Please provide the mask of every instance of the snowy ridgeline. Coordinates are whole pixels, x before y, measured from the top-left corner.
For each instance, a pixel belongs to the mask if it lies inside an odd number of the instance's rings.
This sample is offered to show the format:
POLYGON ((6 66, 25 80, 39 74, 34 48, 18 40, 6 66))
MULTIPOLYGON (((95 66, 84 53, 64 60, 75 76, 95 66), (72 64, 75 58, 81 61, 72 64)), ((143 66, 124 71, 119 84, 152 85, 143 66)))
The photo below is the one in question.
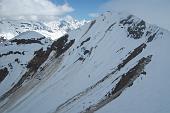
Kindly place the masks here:
MULTIPOLYGON (((55 41, 45 38, 36 34, 37 40, 41 37, 41 43, 34 43, 30 45, 37 47, 32 47, 28 44, 24 45, 20 45, 15 44, 16 50, 18 49, 28 51, 28 55, 9 55, 0 57, 0 62, 4 62, 4 65, 0 64, 2 70, 2 65, 8 69, 11 74, 6 76, 0 83, 1 92, 0 105, 0 112, 5 113, 81 113, 89 113, 93 112, 102 113, 150 113, 168 113, 170 110, 170 101, 169 97, 170 93, 168 86, 170 85, 169 78, 169 74, 170 74, 168 66, 170 63, 169 57, 170 53, 168 50, 169 46, 169 40, 170 32, 154 25, 151 25, 140 19, 130 14, 106 12, 94 20, 75 30, 55 41), (46 58, 38 68, 33 68, 34 72, 30 71, 31 67, 25 66, 26 70, 22 69, 22 73, 26 72, 30 74, 29 79, 22 79, 20 87, 9 87, 12 83, 16 84, 24 76, 12 73, 16 72, 11 69, 7 62, 15 62, 14 56, 19 58, 23 61, 28 62, 37 55, 35 52, 34 48, 38 49, 43 48, 43 51, 47 51, 51 48, 48 56, 41 54, 41 58, 46 58), (23 46, 28 49, 24 50, 23 46), (3 61, 6 59, 10 61, 3 61)), ((27 32, 13 39, 29 39, 25 37, 29 37, 36 36, 33 32, 27 32)), ((10 50, 10 49, 15 50, 14 46, 10 45, 12 42, 8 42, 9 46, 0 47, 9 49, 2 49, 2 54, 10 50)), ((13 66, 17 69, 20 70, 20 66, 13 66)))

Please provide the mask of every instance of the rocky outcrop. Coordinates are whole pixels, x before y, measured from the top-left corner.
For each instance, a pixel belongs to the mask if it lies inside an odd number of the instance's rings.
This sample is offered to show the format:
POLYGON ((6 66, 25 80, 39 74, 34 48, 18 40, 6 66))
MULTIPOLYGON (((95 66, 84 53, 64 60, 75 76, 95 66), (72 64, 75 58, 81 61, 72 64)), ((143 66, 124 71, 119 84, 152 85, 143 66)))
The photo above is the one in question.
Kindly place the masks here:
MULTIPOLYGON (((10 95, 14 92, 19 88, 21 87, 23 82, 29 77, 34 77, 34 73, 36 73, 40 66, 48 59, 51 52, 54 51, 55 51, 55 58, 57 58, 70 48, 73 44, 75 40, 71 40, 69 41, 68 39, 69 35, 65 34, 67 35, 65 35, 52 43, 50 47, 46 47, 48 48, 46 50, 42 50, 44 49, 42 48, 34 52, 34 57, 30 60, 26 66, 27 70, 28 71, 24 74, 22 76, 20 80, 7 92, 0 98, 0 100, 2 100, 10 95)), ((7 73, 3 76, 7 76, 9 74, 7 73)), ((29 44, 24 42, 23 42, 22 44, 29 44)), ((5 73, 3 70, 2 73, 5 73)), ((38 39, 38 41, 40 40, 42 39, 38 39)), ((29 43, 32 44, 32 43, 33 42, 29 43)), ((6 72, 6 69, 5 70, 6 72)))
POLYGON ((0 83, 3 81, 8 74, 9 72, 7 68, 6 67, 1 69, 0 70, 0 83))

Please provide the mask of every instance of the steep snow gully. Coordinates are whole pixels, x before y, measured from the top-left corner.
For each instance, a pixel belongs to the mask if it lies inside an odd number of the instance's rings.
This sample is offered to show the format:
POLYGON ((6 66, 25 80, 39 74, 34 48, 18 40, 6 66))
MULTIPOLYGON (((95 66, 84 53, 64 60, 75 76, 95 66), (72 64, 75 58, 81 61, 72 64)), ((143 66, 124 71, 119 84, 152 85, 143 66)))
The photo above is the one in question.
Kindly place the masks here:
POLYGON ((132 15, 125 13, 114 13, 108 11, 98 17, 94 20, 77 29, 72 31, 55 41, 52 40, 38 33, 29 31, 20 34, 13 39, 1 43, 0 54, 0 112, 5 113, 91 113, 95 112, 100 113, 136 113, 168 113, 170 110, 170 101, 169 97, 170 93, 168 86, 170 86, 169 77, 169 66, 170 62, 169 57, 170 53, 169 50, 170 32, 155 25, 151 25, 140 19, 132 15))

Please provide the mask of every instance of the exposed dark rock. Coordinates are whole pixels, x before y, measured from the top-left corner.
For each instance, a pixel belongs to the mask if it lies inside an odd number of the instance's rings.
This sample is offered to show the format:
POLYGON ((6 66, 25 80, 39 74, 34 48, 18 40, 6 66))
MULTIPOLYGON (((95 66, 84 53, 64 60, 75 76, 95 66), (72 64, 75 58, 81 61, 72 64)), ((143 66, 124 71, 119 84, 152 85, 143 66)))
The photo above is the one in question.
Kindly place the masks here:
POLYGON ((112 27, 116 24, 116 22, 112 24, 107 28, 108 29, 104 32, 107 33, 108 31, 112 31, 112 27))
POLYGON ((129 20, 133 17, 133 15, 129 15, 127 18, 120 21, 120 24, 123 24, 123 26, 127 24, 129 25, 133 23, 133 20, 129 20))
POLYGON ((13 67, 11 63, 10 63, 7 65, 11 68, 9 69, 13 69, 13 67))
POLYGON ((144 70, 143 72, 145 65, 146 65, 151 61, 152 55, 148 55, 150 56, 145 57, 147 58, 143 57, 143 58, 139 60, 138 64, 132 68, 126 73, 122 75, 122 77, 119 82, 118 82, 116 86, 112 92, 112 94, 116 93, 117 92, 123 88, 128 85, 129 86, 131 86, 133 82, 140 74, 143 74, 144 70), (130 83, 131 81, 132 83, 130 83))
POLYGON ((14 42, 16 42, 17 45, 22 44, 28 44, 37 43, 42 45, 42 44, 40 40, 44 39, 46 37, 42 37, 38 39, 31 38, 33 39, 14 39, 9 41, 13 43, 14 42))
POLYGON ((146 72, 144 71, 140 74, 146 75, 146 72))
POLYGON ((78 57, 80 58, 77 60, 83 61, 86 59, 82 57, 78 57))
POLYGON ((146 23, 142 20, 139 22, 133 22, 135 21, 131 18, 134 16, 130 15, 125 19, 121 20, 120 23, 121 24, 124 26, 127 25, 128 26, 127 30, 128 32, 128 36, 132 37, 130 38, 138 39, 142 37, 144 33, 144 31, 146 28, 146 23))
POLYGON ((85 50, 84 53, 85 56, 87 54, 91 52, 89 50, 85 50))
POLYGON ((37 51, 34 53, 35 55, 32 60, 28 63, 27 68, 28 68, 32 71, 36 71, 40 66, 41 64, 45 62, 51 52, 51 49, 49 48, 47 48, 46 52, 45 50, 44 52, 42 47, 41 49, 37 51))
POLYGON ((137 39, 141 38, 144 33, 144 31, 146 27, 145 23, 142 19, 140 22, 135 25, 129 26, 127 30, 129 32, 128 36, 130 36, 132 38, 137 39))
POLYGON ((14 51, 9 51, 9 52, 1 54, 0 53, 0 57, 7 56, 8 55, 15 54, 24 55, 25 53, 24 54, 25 51, 20 52, 18 51, 12 52, 14 51))
POLYGON ((0 69, 0 83, 3 81, 8 74, 9 72, 7 68, 6 67, 2 69, 0 69))
POLYGON ((83 52, 84 55, 88 54, 90 56, 92 52, 93 48, 92 46, 90 49, 91 50, 88 50, 84 49, 84 54, 83 52))
POLYGON ((142 44, 133 50, 130 54, 126 59, 124 59, 122 63, 118 65, 117 69, 118 68, 119 71, 122 67, 126 66, 124 65, 126 64, 131 60, 141 53, 142 52, 144 48, 146 48, 147 45, 144 43, 142 44))
POLYGON ((85 42, 90 41, 90 38, 92 37, 90 37, 88 38, 82 42, 81 42, 80 46, 82 46, 85 42))
POLYGON ((16 57, 15 62, 20 63, 19 59, 17 58, 16 57))
POLYGON ((55 55, 56 59, 58 57, 71 47, 74 42, 74 40, 70 40, 70 42, 68 42, 68 35, 66 35, 60 38, 56 41, 55 40, 51 46, 51 48, 47 48, 47 50, 45 51, 43 51, 43 48, 39 49, 39 50, 34 52, 34 56, 35 55, 32 60, 28 63, 27 68, 31 70, 32 71, 36 71, 40 66, 41 65, 46 61, 52 50, 56 51, 56 57, 55 55))
POLYGON ((126 48, 124 47, 121 48, 115 52, 117 53, 123 50, 124 49, 126 48))
POLYGON ((149 36, 148 40, 147 41, 148 43, 152 41, 153 41, 153 40, 155 37, 157 33, 152 34, 154 35, 149 36))
POLYGON ((82 56, 78 58, 74 63, 78 62, 76 61, 80 61, 84 62, 85 58, 82 56))
POLYGON ((51 49, 57 51, 56 57, 58 57, 59 56, 71 47, 75 41, 75 38, 74 40, 70 40, 68 43, 68 39, 69 35, 67 34, 65 35, 57 40, 58 41, 54 41, 51 47, 51 49))
POLYGON ((152 32, 151 31, 147 31, 146 34, 146 36, 149 36, 152 32))

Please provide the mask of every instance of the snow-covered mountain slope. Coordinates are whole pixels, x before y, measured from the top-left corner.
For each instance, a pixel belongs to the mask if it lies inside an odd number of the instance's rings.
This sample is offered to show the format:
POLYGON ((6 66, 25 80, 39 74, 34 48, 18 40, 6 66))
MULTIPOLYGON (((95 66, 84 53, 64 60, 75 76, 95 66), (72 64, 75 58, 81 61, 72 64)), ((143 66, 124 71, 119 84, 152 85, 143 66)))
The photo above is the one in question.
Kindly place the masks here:
POLYGON ((39 21, 24 20, 20 19, 16 20, 4 19, 0 19, 0 35, 1 39, 3 37, 7 39, 10 39, 16 36, 20 33, 28 31, 34 31, 38 32, 43 35, 47 37, 49 37, 53 39, 53 40, 57 39, 65 34, 71 30, 76 29, 83 25, 84 23, 89 22, 84 20, 82 21, 78 21, 71 17, 72 16, 67 16, 64 18, 58 18, 58 20, 54 21, 47 22, 39 21))
POLYGON ((37 56, 41 53, 42 55, 49 54, 48 52, 48 48, 52 45, 52 40, 46 38, 42 35, 38 33, 32 31, 28 31, 28 32, 21 33, 21 34, 10 40, 0 44, 0 68, 1 79, 0 81, 1 85, 0 86, 0 96, 1 96, 17 84, 18 81, 21 80, 22 76, 31 76, 30 72, 31 73, 34 72, 34 68, 38 68, 39 66, 43 61, 41 62, 42 59, 39 58, 37 61, 33 61, 34 58, 39 57, 37 56), (31 66, 33 62, 38 65, 34 66, 36 67, 31 66), (37 63, 39 62, 40 64, 37 63), (25 74, 28 73, 30 74, 25 74))
POLYGON ((43 31, 43 30, 45 31, 52 32, 49 27, 48 27, 42 23, 40 22, 31 21, 23 20, 15 20, 5 19, 1 19, 0 22, 0 34, 1 34, 0 36, 3 37, 7 38, 8 39, 14 38, 16 36, 20 33, 27 31, 43 31))
POLYGON ((85 24, 89 22, 90 21, 84 20, 79 21, 68 15, 69 16, 66 16, 62 18, 58 18, 58 21, 51 21, 46 23, 47 26, 51 28, 51 29, 55 31, 61 29, 64 31, 68 32, 72 30, 77 29, 85 24))
POLYGON ((0 112, 5 113, 81 113, 90 113, 94 112, 105 113, 117 113, 121 112, 132 113, 136 112, 141 113, 161 113, 159 112, 168 113, 170 110, 170 98, 169 100, 170 91, 168 87, 170 85, 169 78, 169 66, 170 62, 169 58, 170 52, 168 51, 169 45, 169 40, 170 32, 154 25, 151 25, 140 19, 132 15, 121 13, 117 13, 107 12, 89 23, 86 24, 79 29, 75 30, 55 41, 52 45, 53 49, 56 53, 50 55, 50 60, 45 60, 44 68, 35 72, 29 80, 30 81, 21 83, 22 85, 13 92, 2 95, 0 101, 0 112))

